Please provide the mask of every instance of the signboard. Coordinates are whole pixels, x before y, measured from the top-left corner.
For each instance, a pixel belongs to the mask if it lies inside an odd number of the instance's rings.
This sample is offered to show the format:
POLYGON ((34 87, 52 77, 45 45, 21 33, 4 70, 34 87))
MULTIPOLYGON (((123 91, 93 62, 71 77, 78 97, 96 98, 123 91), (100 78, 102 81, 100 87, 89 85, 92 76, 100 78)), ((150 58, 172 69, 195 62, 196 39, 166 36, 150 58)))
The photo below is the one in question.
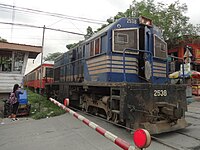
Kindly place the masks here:
MULTIPOLYGON (((190 63, 186 63, 188 64, 184 64, 184 75, 185 77, 190 76, 191 70, 190 63)), ((181 64, 180 67, 180 76, 183 76, 183 64, 181 64)))
POLYGON ((191 63, 191 60, 192 54, 189 49, 187 49, 184 55, 184 61, 187 65, 187 63, 191 63))

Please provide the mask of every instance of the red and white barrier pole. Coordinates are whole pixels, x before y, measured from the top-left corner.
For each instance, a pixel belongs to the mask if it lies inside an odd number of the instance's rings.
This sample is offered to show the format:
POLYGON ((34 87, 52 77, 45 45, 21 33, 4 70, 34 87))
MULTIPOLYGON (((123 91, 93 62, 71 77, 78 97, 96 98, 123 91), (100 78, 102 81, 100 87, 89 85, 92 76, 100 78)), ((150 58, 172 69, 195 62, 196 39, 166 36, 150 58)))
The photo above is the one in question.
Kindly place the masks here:
MULTIPOLYGON (((83 116, 66 107, 67 106, 69 105, 69 100, 67 97, 64 101, 65 106, 54 99, 53 98, 49 98, 49 100, 53 102, 53 103, 57 105, 61 108, 65 110, 65 111, 70 113, 73 116, 81 121, 85 124, 89 126, 90 127, 95 130, 102 135, 113 142, 114 143, 120 147, 125 150, 135 150, 138 148, 134 148, 136 147, 130 145, 129 143, 125 141, 108 131, 107 131, 103 128, 93 122, 92 122, 83 116)), ((145 143, 147 145, 151 144, 150 143, 142 142, 145 143)), ((136 146, 138 145, 135 142, 136 146)), ((149 141, 150 140, 146 141, 149 142, 149 141)), ((138 147, 141 148, 142 148, 142 147, 138 147)), ((141 146, 141 144, 139 145, 141 146)), ((143 148, 145 148, 144 146, 143 148)), ((149 136, 148 137, 149 139, 149 136)))

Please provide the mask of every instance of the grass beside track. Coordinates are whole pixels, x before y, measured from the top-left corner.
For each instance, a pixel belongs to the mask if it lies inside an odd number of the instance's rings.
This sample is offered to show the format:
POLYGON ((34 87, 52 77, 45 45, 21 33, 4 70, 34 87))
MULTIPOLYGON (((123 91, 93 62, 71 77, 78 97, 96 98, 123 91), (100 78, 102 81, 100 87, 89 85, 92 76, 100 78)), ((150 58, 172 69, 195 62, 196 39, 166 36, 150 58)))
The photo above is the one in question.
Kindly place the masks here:
POLYGON ((48 98, 45 96, 40 95, 31 91, 31 90, 26 89, 28 94, 28 101, 30 105, 31 103, 31 106, 30 117, 34 119, 38 119, 51 117, 60 115, 65 113, 66 112, 50 101, 46 99, 48 98))

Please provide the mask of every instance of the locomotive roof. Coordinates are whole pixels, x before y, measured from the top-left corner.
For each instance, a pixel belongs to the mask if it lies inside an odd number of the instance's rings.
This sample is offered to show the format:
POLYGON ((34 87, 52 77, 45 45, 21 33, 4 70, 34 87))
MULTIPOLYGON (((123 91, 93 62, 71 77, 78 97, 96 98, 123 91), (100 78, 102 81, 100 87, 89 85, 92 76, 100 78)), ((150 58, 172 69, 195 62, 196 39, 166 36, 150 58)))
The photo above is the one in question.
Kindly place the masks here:
MULTIPOLYGON (((101 35, 105 34, 108 30, 110 30, 113 26, 117 24, 124 19, 129 19, 126 17, 122 17, 124 18, 121 18, 110 24, 105 27, 99 31, 95 33, 89 38, 85 40, 78 43, 77 44, 77 45, 69 50, 70 51, 71 51, 76 48, 83 44, 85 44, 94 39, 100 36, 101 35)), ((154 32, 160 36, 162 37, 160 28, 156 27, 158 26, 152 25, 153 27, 154 32)), ((131 18, 134 19, 138 19, 137 17, 135 18, 131 18)))
POLYGON ((89 38, 81 42, 74 47, 69 50, 70 51, 85 43, 89 42, 90 40, 94 39, 99 36, 106 32, 107 31, 114 25, 120 21, 120 20, 124 18, 121 18, 116 21, 108 25, 99 31, 95 33, 89 38))
POLYGON ((118 22, 120 22, 118 21, 122 19, 121 17, 120 19, 108 25, 96 33, 94 34, 89 38, 82 42, 85 43, 86 43, 95 38, 106 32, 108 30, 115 24, 118 22))

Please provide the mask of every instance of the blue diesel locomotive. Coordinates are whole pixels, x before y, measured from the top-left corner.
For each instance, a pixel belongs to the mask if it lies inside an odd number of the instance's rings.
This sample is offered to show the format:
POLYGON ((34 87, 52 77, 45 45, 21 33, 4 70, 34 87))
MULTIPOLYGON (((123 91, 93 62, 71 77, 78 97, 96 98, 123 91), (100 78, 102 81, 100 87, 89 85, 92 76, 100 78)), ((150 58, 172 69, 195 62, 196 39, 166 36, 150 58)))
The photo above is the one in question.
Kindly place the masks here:
POLYGON ((122 18, 104 28, 89 38, 81 42, 67 52, 60 56, 55 60, 54 73, 54 84, 46 84, 46 89, 48 97, 53 97, 61 101, 67 97, 70 99, 70 104, 88 112, 104 117, 116 123, 120 123, 130 128, 145 128, 152 134, 172 131, 178 129, 184 128, 188 125, 184 117, 187 109, 186 96, 185 91, 187 87, 182 84, 171 84, 168 78, 167 45, 162 36, 161 30, 152 24, 152 20, 144 17, 137 18, 122 18))

